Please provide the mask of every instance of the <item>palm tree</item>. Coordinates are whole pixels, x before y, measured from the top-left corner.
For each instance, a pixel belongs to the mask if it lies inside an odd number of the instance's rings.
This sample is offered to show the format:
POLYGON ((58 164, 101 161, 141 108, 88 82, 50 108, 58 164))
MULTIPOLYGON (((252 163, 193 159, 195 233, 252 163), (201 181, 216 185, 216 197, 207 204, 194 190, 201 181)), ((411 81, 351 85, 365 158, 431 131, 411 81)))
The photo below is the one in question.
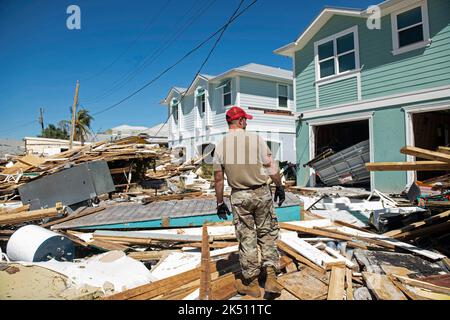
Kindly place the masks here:
MULTIPOLYGON (((90 115, 88 110, 81 108, 77 113, 75 120, 75 129, 74 140, 78 141, 82 141, 81 142, 83 146, 89 133, 91 133, 91 127, 90 129, 91 122, 95 119, 90 115)), ((68 125, 70 127, 71 123, 70 121, 64 120, 62 121, 64 125, 68 125)))

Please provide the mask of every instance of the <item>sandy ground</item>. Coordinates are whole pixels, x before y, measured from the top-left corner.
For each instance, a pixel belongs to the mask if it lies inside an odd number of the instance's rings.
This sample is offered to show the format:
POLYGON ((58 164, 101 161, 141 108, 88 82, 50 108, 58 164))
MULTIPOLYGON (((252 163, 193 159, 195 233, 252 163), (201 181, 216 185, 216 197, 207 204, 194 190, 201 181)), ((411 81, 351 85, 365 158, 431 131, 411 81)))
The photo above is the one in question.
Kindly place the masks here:
POLYGON ((24 300, 81 299, 93 299, 102 295, 96 288, 74 288, 70 281, 66 276, 44 268, 36 266, 25 266, 18 264, 12 263, 7 265, 3 264, 0 265, 0 300, 9 300, 7 299, 24 300))

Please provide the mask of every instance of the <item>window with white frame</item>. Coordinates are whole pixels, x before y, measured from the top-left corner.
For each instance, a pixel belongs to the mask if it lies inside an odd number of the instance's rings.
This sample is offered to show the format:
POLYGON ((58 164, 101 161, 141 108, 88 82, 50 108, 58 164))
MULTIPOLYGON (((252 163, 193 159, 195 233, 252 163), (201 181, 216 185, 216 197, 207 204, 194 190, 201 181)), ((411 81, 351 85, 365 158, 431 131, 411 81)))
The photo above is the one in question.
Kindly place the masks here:
POLYGON ((411 7, 392 13, 391 17, 393 36, 393 44, 394 54, 409 51, 408 49, 413 50, 425 46, 429 40, 429 32, 427 2, 423 1, 418 5, 411 7))
POLYGON ((288 106, 288 87, 289 86, 285 85, 278 84, 278 106, 280 107, 287 108, 288 106))
POLYGON ((231 99, 232 101, 231 94, 231 81, 228 81, 226 85, 223 88, 223 106, 228 106, 232 104, 231 99))
POLYGON ((199 111, 199 112, 202 116, 205 112, 206 110, 206 90, 203 88, 202 87, 198 87, 196 90, 195 95, 197 100, 197 104, 199 111))
POLYGON ((176 123, 178 120, 178 109, 179 101, 175 98, 174 97, 171 101, 170 105, 172 110, 172 115, 176 123))
POLYGON ((315 43, 316 68, 317 80, 345 73, 359 68, 359 52, 357 34, 357 30, 355 27, 350 30, 345 31, 322 40, 315 43))

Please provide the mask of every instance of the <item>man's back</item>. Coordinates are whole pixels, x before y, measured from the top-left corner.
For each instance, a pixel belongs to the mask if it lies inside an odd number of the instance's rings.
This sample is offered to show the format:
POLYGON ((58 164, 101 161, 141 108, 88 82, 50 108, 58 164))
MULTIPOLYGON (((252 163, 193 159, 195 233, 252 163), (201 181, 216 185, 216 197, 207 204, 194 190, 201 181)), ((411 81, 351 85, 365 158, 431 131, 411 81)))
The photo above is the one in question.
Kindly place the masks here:
POLYGON ((220 143, 215 147, 214 164, 214 171, 223 170, 227 178, 228 184, 235 189, 246 189, 266 183, 268 179, 268 175, 263 165, 268 165, 271 161, 271 153, 265 141, 256 134, 240 129, 234 129, 229 131, 220 143))

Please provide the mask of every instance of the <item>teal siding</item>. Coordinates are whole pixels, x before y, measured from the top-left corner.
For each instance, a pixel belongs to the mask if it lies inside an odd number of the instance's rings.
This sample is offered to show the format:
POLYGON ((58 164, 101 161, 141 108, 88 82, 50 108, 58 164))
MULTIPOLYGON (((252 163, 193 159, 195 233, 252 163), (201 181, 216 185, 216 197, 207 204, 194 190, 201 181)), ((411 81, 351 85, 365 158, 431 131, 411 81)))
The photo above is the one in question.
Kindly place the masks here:
POLYGON ((381 30, 369 30, 365 28, 360 28, 360 55, 362 68, 362 99, 369 99, 411 91, 441 86, 450 84, 450 60, 447 55, 450 50, 450 0, 428 0, 428 10, 430 29, 430 37, 432 41, 430 46, 394 56, 392 52, 392 34, 390 16, 383 17, 381 23, 381 30))
POLYGON ((350 78, 322 85, 319 86, 319 107, 325 107, 333 105, 337 105, 352 102, 358 100, 357 85, 357 78, 355 77, 350 78))
POLYGON ((392 41, 391 18, 388 14, 381 19, 381 30, 369 30, 366 25, 366 19, 341 16, 334 16, 327 23, 311 40, 303 49, 296 52, 295 57, 296 61, 295 70, 297 101, 297 111, 302 112, 316 107, 315 90, 314 42, 354 26, 358 26, 361 71, 362 95, 363 100, 446 85, 450 85, 450 60, 448 56, 450 49, 450 0, 428 0, 428 10, 431 44, 430 46, 394 56, 392 52, 392 41))

